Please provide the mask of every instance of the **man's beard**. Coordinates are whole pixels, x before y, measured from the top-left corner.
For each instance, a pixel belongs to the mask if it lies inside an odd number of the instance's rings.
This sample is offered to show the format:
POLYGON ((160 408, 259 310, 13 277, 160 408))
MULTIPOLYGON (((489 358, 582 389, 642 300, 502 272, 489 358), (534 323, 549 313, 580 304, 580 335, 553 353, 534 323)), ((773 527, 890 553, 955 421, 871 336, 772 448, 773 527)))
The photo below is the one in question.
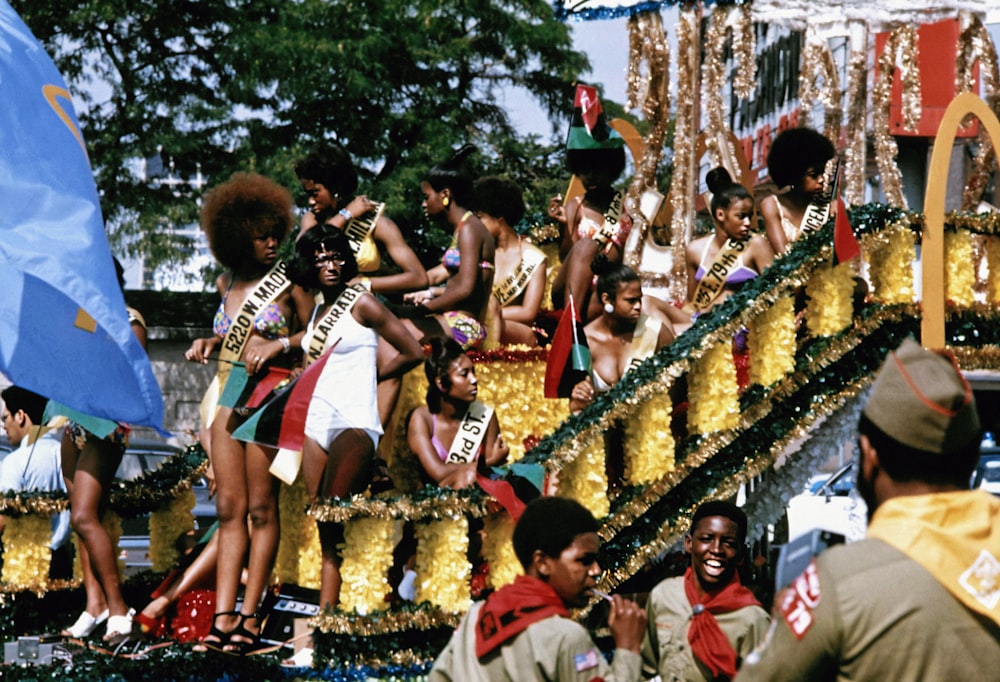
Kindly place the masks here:
POLYGON ((874 486, 873 482, 865 477, 859 460, 857 467, 857 477, 856 484, 857 490, 867 507, 867 516, 869 523, 875 511, 876 505, 874 486))

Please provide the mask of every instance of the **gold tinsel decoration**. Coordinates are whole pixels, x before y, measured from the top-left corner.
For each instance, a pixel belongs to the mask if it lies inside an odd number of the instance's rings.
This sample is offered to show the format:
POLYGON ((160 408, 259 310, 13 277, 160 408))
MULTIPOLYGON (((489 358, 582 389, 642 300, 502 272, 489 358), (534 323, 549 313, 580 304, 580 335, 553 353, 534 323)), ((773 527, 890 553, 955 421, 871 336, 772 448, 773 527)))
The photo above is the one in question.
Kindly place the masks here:
POLYGON ((446 612, 460 613, 466 611, 471 604, 470 582, 471 576, 471 567, 467 559, 469 524, 464 515, 415 525, 415 531, 417 541, 416 578, 416 602, 426 601, 446 612))
POLYGON ((625 431, 626 436, 625 449, 625 482, 630 485, 640 485, 649 483, 661 477, 673 469, 674 465, 675 442, 671 430, 672 403, 668 390, 664 388, 647 400, 640 402, 634 409, 628 419, 625 431))
POLYGON ((512 536, 515 523, 508 512, 500 512, 485 518, 485 537, 483 543, 483 554, 489 565, 489 572, 487 580, 490 587, 496 589, 513 582, 517 576, 523 574, 523 570, 514 550, 512 542, 512 536))
POLYGON ((728 77, 726 57, 726 40, 732 24, 733 55, 736 60, 737 75, 733 83, 733 93, 745 100, 752 94, 755 82, 756 62, 754 58, 754 41, 749 6, 715 6, 710 17, 704 41, 704 57, 702 87, 702 105, 706 111, 707 125, 705 135, 706 149, 713 161, 713 166, 724 165, 738 182, 747 180, 740 177, 740 168, 726 122, 726 111, 723 94, 728 77))
POLYGON ((355 636, 364 637, 407 631, 431 630, 446 627, 453 628, 457 626, 462 614, 444 611, 437 607, 421 605, 416 611, 402 613, 380 612, 369 615, 364 615, 327 610, 309 620, 309 625, 325 633, 340 634, 350 634, 355 636))
POLYGON ((345 542, 340 546, 342 561, 340 572, 342 582, 338 607, 345 611, 352 611, 363 615, 388 608, 386 598, 392 590, 387 577, 393 561, 393 551, 402 533, 401 521, 364 518, 350 521, 345 524, 345 542))
POLYGON ((607 517, 610 507, 608 496, 608 483, 605 462, 605 453, 603 435, 599 435, 579 451, 575 458, 563 466, 558 477, 557 494, 562 497, 575 500, 585 507, 598 519, 607 517))
POLYGON ((843 115, 841 103, 841 88, 838 69, 827 41, 818 34, 814 26, 810 25, 806 32, 806 42, 802 52, 799 76, 800 126, 811 127, 812 110, 818 101, 824 105, 824 121, 823 132, 828 139, 839 140, 843 115))
POLYGON ((813 271, 806 288, 806 292, 808 299, 806 321, 810 335, 814 337, 831 336, 845 329, 853 319, 854 266, 850 261, 835 266, 829 265, 820 267, 813 271))
POLYGON ((18 517, 7 517, 2 539, 4 548, 2 573, 0 577, 6 589, 13 591, 31 591, 39 593, 45 592, 51 559, 51 548, 52 529, 50 517, 38 515, 25 515, 18 517))
POLYGON ((319 589, 321 580, 322 551, 315 519, 306 514, 308 497, 301 474, 292 486, 281 483, 279 491, 279 520, 280 530, 279 545, 274 569, 279 582, 296 584, 311 589, 319 589))
POLYGON ((892 87, 895 77, 895 68, 899 69, 902 88, 902 115, 904 129, 914 130, 920 119, 921 107, 920 75, 917 62, 919 55, 916 28, 911 25, 902 25, 891 32, 878 59, 876 80, 872 96, 872 126, 876 158, 885 194, 888 204, 906 209, 907 203, 902 191, 900 171, 895 162, 898 148, 889 126, 889 109, 892 87))
POLYGON ((987 303, 995 305, 1000 304, 1000 237, 994 236, 988 236, 986 239, 986 256, 988 268, 987 287, 987 303))
POLYGON ((736 371, 733 359, 731 341, 727 339, 718 341, 698 361, 688 377, 689 392, 688 427, 692 433, 707 434, 733 428, 738 421, 740 412, 736 371))
POLYGON ((850 205, 861 205, 865 199, 865 179, 867 139, 866 133, 868 89, 868 29, 863 21, 851 21, 848 26, 850 38, 850 48, 847 72, 847 123, 844 171, 844 193, 846 203, 850 205))
POLYGON ((749 329, 750 382, 764 386, 769 386, 777 382, 794 369, 796 341, 796 324, 793 298, 789 295, 776 300, 772 306, 752 320, 749 329))
MULTIPOLYGON (((956 65, 956 94, 973 91, 975 73, 974 66, 978 64, 983 97, 993 113, 1000 117, 1000 65, 995 44, 979 17, 969 12, 960 12, 962 28, 959 38, 956 65)), ((978 150, 968 174, 963 192, 962 209, 974 210, 979 203, 989 180, 990 173, 995 167, 996 155, 993 143, 985 127, 981 126, 977 138, 978 150)))
POLYGON ((177 544, 178 538, 194 530, 194 517, 191 512, 196 502, 193 490, 189 488, 174 499, 164 508, 151 513, 149 523, 150 538, 149 549, 153 572, 165 572, 174 566, 181 557, 177 544))
POLYGON ((974 301, 974 290, 976 279, 976 274, 973 262, 973 249, 971 235, 967 230, 961 230, 954 231, 945 231, 945 301, 951 301, 960 306, 970 306, 974 301))
POLYGON ((884 304, 911 303, 914 299, 915 293, 914 289, 913 264, 916 257, 914 236, 905 220, 888 225, 882 232, 866 234, 861 240, 862 248, 869 266, 868 273, 873 299, 884 304))

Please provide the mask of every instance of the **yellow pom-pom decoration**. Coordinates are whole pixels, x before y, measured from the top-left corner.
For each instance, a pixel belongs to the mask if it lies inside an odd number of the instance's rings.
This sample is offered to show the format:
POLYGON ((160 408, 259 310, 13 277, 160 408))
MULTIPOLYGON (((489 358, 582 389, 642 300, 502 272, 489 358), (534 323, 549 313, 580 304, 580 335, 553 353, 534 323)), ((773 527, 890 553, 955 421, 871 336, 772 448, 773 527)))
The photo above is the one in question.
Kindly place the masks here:
POLYGON ((750 363, 749 382, 768 387, 780 380, 794 369, 796 338, 794 300, 787 296, 778 299, 768 308, 750 322, 748 339, 750 363))

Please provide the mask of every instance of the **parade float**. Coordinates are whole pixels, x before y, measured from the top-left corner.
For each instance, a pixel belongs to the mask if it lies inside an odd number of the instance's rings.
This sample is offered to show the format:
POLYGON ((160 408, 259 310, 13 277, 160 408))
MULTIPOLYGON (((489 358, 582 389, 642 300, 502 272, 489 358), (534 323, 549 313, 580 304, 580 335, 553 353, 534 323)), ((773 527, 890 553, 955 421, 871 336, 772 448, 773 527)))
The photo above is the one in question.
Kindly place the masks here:
MULTIPOLYGON (((835 264, 832 219, 803 238, 784 257, 574 416, 563 402, 543 397, 546 351, 504 347, 475 354, 483 401, 495 407, 514 463, 543 466, 554 494, 576 498, 602 520, 602 589, 611 593, 677 544, 700 502, 743 493, 753 536, 763 536, 816 468, 851 442, 866 389, 885 355, 909 334, 931 347, 950 347, 965 372, 1000 370, 1000 215, 980 203, 996 169, 995 143, 1000 143, 1000 76, 995 45, 985 27, 986 3, 825 3, 752 2, 682 3, 663 1, 621 6, 556 3, 559 19, 629 16, 628 104, 648 121, 647 135, 627 134, 636 166, 626 199, 636 222, 626 261, 641 272, 645 286, 672 299, 683 298, 683 250, 694 233, 702 168, 721 164, 751 189, 766 179, 762 165, 771 136, 783 127, 812 124, 838 143, 844 161, 843 194, 862 257, 835 264), (897 156, 897 141, 933 128, 933 138, 919 210, 912 209, 897 156), (954 55, 950 88, 941 107, 927 107, 920 59, 937 48, 954 55), (624 434, 624 480, 616 486, 607 481, 604 434, 613 428, 624 434), (739 386, 731 348, 733 334, 749 329, 750 361, 747 386, 739 386), (973 152, 959 187, 948 180, 956 137, 973 152), (921 42, 922 25, 946 21, 954 42, 921 42), (668 133, 672 134, 672 177, 669 187, 656 186, 668 133), (854 277, 868 281, 869 297, 862 306, 853 302, 854 277), (669 390, 680 382, 687 386, 687 406, 672 405, 669 390), (804 288, 809 300, 803 312, 795 309, 795 292, 804 288), (662 18, 667 11, 677 18, 668 29, 662 18)), ((417 679, 424 675, 474 597, 469 528, 482 528, 487 587, 503 585, 520 572, 509 543, 513 523, 503 508, 479 488, 461 491, 417 487, 401 427, 394 426, 382 444, 396 487, 384 493, 308 504, 301 484, 281 488, 282 536, 275 577, 278 583, 318 588, 319 556, 316 520, 346 523, 342 592, 338 609, 311 617, 316 668, 308 672, 279 669, 276 657, 205 657, 179 647, 137 647, 116 658, 73 649, 66 669, 53 659, 52 680, 158 674, 165 679, 213 679, 228 674, 265 679, 305 676, 327 679, 417 679), (394 550, 406 524, 416 539, 416 601, 387 601, 394 550)), ((0 605, 0 633, 5 641, 44 630, 54 607, 65 614, 74 585, 46 583, 48 515, 67 506, 65 498, 27 494, 3 498, 0 509, 8 517, 0 605)), ((204 454, 194 445, 168 466, 116 489, 104 522, 113 529, 119 518, 151 513, 153 575, 127 587, 139 596, 178 558, 169 539, 190 526, 190 484, 204 465, 204 454)), ((424 397, 421 371, 406 376, 397 413, 405 414, 424 397)), ((42 679, 41 669, 13 673, 12 679, 42 679)), ((587 620, 598 610, 597 601, 576 615, 587 620)))

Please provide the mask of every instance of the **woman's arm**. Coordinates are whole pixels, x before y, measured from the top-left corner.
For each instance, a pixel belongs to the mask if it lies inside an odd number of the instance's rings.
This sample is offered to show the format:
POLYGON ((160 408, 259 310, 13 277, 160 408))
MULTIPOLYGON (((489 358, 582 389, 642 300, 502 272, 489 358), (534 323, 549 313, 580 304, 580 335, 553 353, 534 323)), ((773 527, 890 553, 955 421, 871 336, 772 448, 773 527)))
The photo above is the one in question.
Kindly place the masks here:
POLYGON ((755 235, 751 238, 751 252, 754 266, 758 274, 762 274, 772 265, 774 258, 774 252, 769 241, 761 236, 755 235))
POLYGON ((696 277, 699 266, 699 256, 698 249, 701 245, 702 238, 690 243, 687 248, 685 257, 687 273, 687 300, 691 303, 698 284, 696 277))
POLYGON ((783 254, 787 248, 787 240, 782 225, 777 196, 770 195, 761 200, 760 205, 760 211, 764 224, 766 237, 772 249, 772 253, 783 254))
POLYGON ((501 309, 501 313, 504 319, 517 322, 521 322, 528 325, 532 324, 538 315, 545 289, 546 279, 546 264, 543 260, 535 270, 525 290, 520 304, 508 306, 501 309))
POLYGON ((481 259, 486 228, 476 218, 472 218, 459 229, 458 238, 458 247, 460 255, 459 271, 449 279, 444 292, 439 296, 425 303, 424 306, 431 312, 437 314, 452 310, 463 310, 474 293, 479 275, 481 259))
POLYGON ((509 447, 503 438, 495 411, 491 416, 484 439, 484 463, 488 466, 494 466, 499 465, 505 462, 509 453, 509 447))
POLYGON ((382 216, 377 222, 374 233, 375 242, 382 244, 394 263, 401 269, 400 273, 371 278, 371 291, 383 293, 414 291, 428 286, 428 274, 414 252, 406 242, 398 226, 389 218, 382 216))
POLYGON ((424 358, 423 350, 419 343, 398 318, 394 315, 373 295, 363 295, 354 306, 359 313, 362 323, 375 331, 397 350, 397 355, 385 362, 379 370, 377 379, 380 381, 401 376, 422 362, 424 358))

